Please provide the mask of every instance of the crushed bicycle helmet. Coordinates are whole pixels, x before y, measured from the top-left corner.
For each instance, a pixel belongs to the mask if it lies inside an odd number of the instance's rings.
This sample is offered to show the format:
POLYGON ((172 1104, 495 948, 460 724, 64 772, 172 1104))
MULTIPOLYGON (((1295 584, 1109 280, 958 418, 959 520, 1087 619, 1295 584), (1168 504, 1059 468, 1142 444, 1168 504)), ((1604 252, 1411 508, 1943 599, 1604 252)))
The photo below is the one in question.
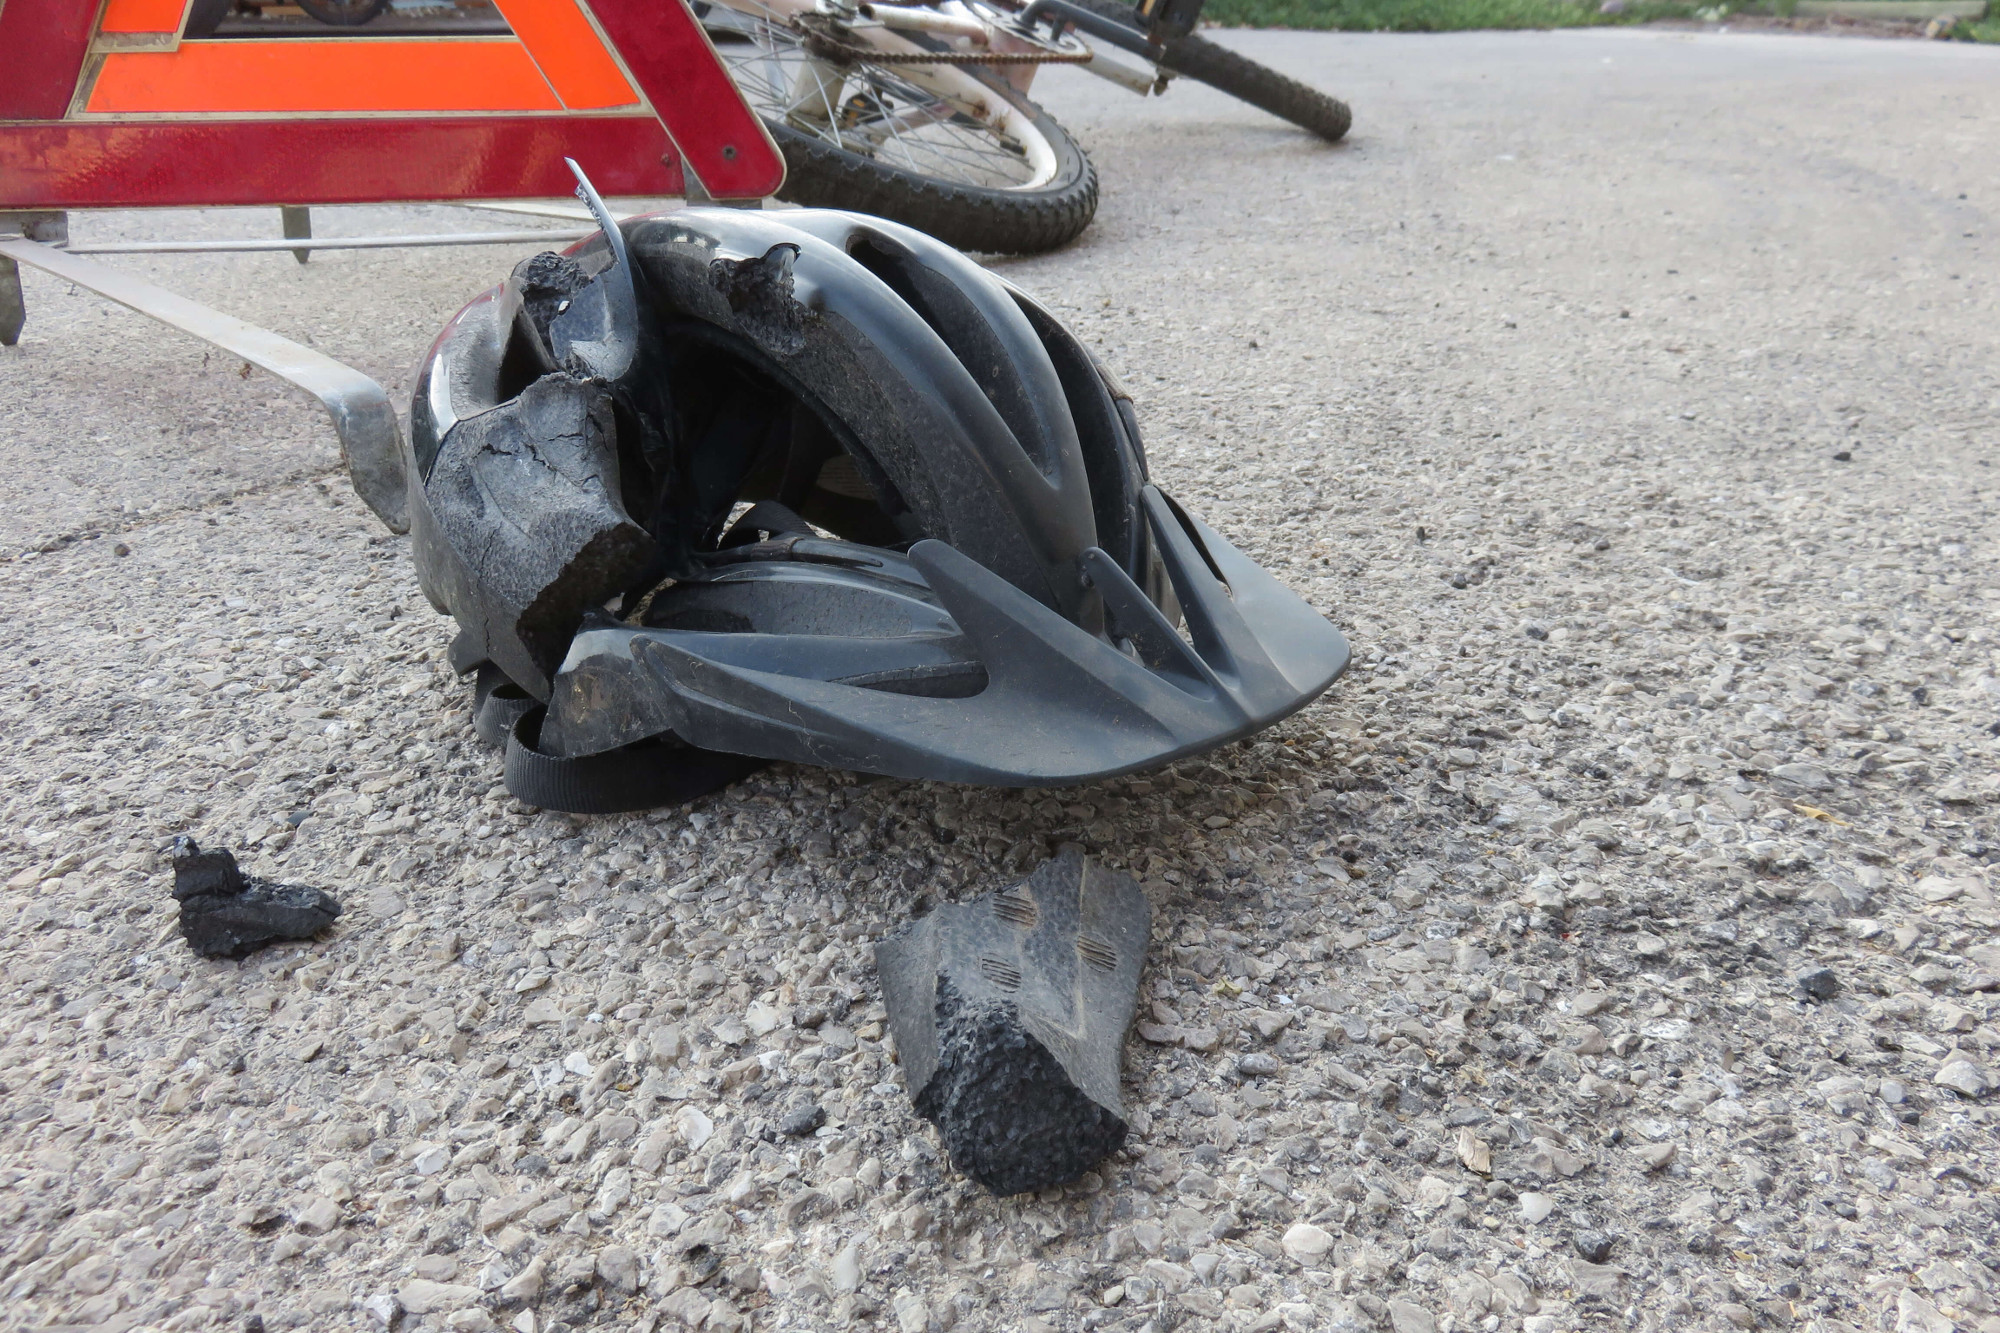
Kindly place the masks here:
POLYGON ((690 799, 772 759, 913 778, 1010 786, 1063 785, 1163 764, 1259 730, 1309 703, 1346 669, 1349 646, 1332 624, 1150 483, 1131 400, 1092 355, 1033 299, 943 244, 903 226, 847 212, 696 208, 614 224, 585 184, 602 233, 564 253, 535 255, 453 318, 426 358, 413 395, 409 481, 414 558, 426 596, 459 623, 452 664, 476 677, 475 726, 507 751, 508 786, 527 803, 575 811, 629 810, 690 799))

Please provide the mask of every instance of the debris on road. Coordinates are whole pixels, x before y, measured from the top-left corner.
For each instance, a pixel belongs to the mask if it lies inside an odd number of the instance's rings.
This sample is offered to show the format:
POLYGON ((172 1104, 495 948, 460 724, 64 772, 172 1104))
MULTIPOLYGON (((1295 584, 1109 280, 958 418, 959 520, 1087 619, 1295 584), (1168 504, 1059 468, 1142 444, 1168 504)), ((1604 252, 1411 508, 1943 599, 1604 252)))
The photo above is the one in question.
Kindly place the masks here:
POLYGON ((273 941, 308 939, 331 925, 341 912, 341 905, 325 891, 309 886, 279 884, 243 874, 229 850, 203 851, 190 837, 176 838, 174 853, 174 897, 180 903, 179 930, 197 954, 212 958, 242 958, 273 941))
POLYGON ((1136 882, 1091 862, 1072 847, 1044 864, 1024 882, 964 904, 946 905, 876 946, 876 960, 907 1086, 918 1112, 937 1126, 955 1166, 999 1195, 1018 1194, 1075 1179, 1125 1142, 1128 1126, 1119 1090, 1121 1058, 1150 927, 1150 907, 1136 882))

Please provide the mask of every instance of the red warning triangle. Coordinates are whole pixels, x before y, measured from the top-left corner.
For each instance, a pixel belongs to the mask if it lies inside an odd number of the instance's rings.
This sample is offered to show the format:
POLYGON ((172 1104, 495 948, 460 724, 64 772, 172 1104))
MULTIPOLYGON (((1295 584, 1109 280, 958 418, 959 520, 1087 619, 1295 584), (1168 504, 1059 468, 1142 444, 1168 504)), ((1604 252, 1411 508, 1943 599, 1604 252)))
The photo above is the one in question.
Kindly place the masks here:
POLYGON ((715 198, 760 198, 777 192, 783 163, 762 124, 743 102, 698 23, 680 0, 494 0, 510 32, 499 36, 317 36, 185 38, 191 0, 108 0, 93 30, 96 0, 4 0, 0 13, 0 208, 25 209, 537 197, 567 194, 571 179, 561 159, 574 156, 607 195, 670 195, 684 188, 676 147, 715 198))

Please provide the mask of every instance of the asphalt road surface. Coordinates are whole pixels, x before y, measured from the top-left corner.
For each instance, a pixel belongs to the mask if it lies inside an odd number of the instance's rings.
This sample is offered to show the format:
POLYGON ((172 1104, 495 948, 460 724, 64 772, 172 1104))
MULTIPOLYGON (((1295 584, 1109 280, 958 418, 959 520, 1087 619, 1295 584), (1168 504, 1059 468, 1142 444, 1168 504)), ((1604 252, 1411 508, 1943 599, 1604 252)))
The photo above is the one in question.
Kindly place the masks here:
MULTIPOLYGON (((84 293, 28 273, 26 336, 0 363, 0 925, 0 1327, 405 1328, 1352 1329, 1402 1333, 1558 1333, 1589 1326, 2000 1332, 1995 728, 2000 726, 2000 450, 2000 48, 1626 30, 1435 36, 1221 34, 1231 44, 1353 103, 1352 137, 1331 147, 1192 83, 1152 101, 1061 69, 1039 91, 1099 164, 1105 197, 1094 227, 1063 253, 999 265, 1069 320, 1135 392, 1157 481, 1319 605, 1354 641, 1357 665, 1323 700, 1265 736, 1161 773, 1053 793, 989 793, 778 766, 688 810, 577 820, 519 807, 478 745, 405 552, 348 493, 319 411, 280 384, 84 293), (995 1201, 954 1173, 896 1081, 868 946, 919 904, 994 889, 1066 841, 1134 874, 1153 901, 1157 938, 1126 1070, 1131 1143, 1071 1188, 995 1201), (176 833, 239 849, 249 871, 330 888, 347 908, 329 939, 226 964, 195 960, 175 934, 165 855, 176 833), (776 1128, 809 1101, 827 1116, 816 1138, 776 1128)), ((407 396, 412 369, 450 313, 530 250, 107 260, 333 354, 407 396)), ((275 210, 77 217, 74 238, 276 234, 275 210)), ((520 225, 463 209, 323 209, 322 234, 520 225)))

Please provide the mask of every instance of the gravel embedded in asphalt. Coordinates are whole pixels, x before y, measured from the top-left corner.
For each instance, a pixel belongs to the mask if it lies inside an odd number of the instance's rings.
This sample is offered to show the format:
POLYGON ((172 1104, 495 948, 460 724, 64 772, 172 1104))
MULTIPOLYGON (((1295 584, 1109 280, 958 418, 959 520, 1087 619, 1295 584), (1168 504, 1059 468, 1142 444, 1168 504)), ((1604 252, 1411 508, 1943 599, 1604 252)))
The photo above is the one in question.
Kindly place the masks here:
MULTIPOLYGON (((2000 1331, 1996 1310, 2000 608, 1994 474, 2000 330, 1990 256, 2000 195, 2000 52, 1968 46, 1615 32, 1417 37, 1227 34, 1227 41, 1353 100, 1355 137, 1332 150, 1196 86, 1147 103, 1069 72, 1041 88, 1105 173, 1100 221, 1068 252, 1000 266, 1072 322, 1135 392, 1160 483, 1322 607, 1355 641, 1356 668, 1320 702, 1261 737, 1162 771, 1058 792, 999 793, 778 766, 686 810, 582 819, 525 810, 505 795, 407 559, 347 489, 314 409, 165 332, 31 274, 23 346, 0 354, 0 599, 15 645, 0 667, 0 916, 10 939, 0 980, 0 1326, 382 1328, 1348 1329, 1401 1333, 1558 1333, 1590 1325, 2000 1331), (1156 939, 1127 1063, 1128 1147, 1067 1188, 998 1201, 952 1173, 901 1089, 871 969, 872 942, 927 900, 969 898, 1008 882, 1065 841, 1132 873, 1152 900, 1156 939), (245 873, 328 888, 346 908, 325 941, 204 962, 177 938, 169 856, 177 833, 238 852, 245 873)), ((398 392, 436 329, 519 254, 482 249, 409 255, 111 260, 362 365, 398 392)), ((253 213, 79 219, 97 236, 276 227, 253 213)), ((323 231, 483 225, 436 209, 326 210, 323 231)))

